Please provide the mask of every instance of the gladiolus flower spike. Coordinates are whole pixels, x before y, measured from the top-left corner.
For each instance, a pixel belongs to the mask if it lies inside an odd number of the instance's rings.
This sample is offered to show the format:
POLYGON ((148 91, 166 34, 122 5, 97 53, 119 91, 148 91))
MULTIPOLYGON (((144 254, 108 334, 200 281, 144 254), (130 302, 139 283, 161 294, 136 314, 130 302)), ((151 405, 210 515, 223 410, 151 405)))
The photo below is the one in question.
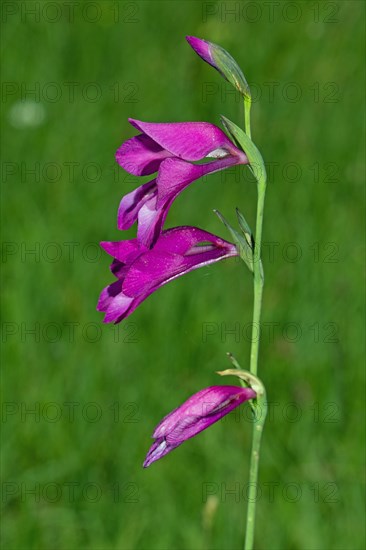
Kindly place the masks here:
MULTIPOLYGON (((254 290, 253 327, 260 326, 264 275, 261 259, 262 232, 266 178, 265 164, 258 149, 251 139, 250 113, 252 100, 248 84, 238 64, 226 50, 212 42, 187 35, 188 43, 202 59, 216 69, 244 98, 244 129, 225 117, 221 117, 225 132, 213 124, 205 122, 152 123, 129 119, 130 124, 140 133, 122 143, 116 153, 116 161, 128 172, 137 176, 151 176, 151 180, 125 195, 119 204, 117 225, 120 230, 128 229, 137 221, 137 235, 135 239, 101 243, 102 248, 113 257, 111 270, 116 279, 103 290, 99 298, 97 309, 105 313, 104 322, 118 323, 127 317, 151 294, 170 281, 194 270, 231 257, 240 256, 253 274, 254 290), (220 212, 215 211, 230 233, 235 244, 197 227, 186 226, 164 229, 164 223, 171 205, 180 193, 193 182, 208 174, 241 164, 248 164, 257 181, 258 198, 255 232, 252 232, 243 214, 237 209, 240 232, 233 228, 220 212)), ((258 377, 259 339, 252 337, 249 371, 243 371, 236 360, 229 355, 235 368, 217 372, 222 376, 231 375, 240 378, 242 386, 210 386, 191 396, 182 405, 164 417, 153 433, 154 441, 147 454, 143 466, 147 467, 216 422, 246 401, 250 401, 254 414, 245 541, 245 550, 253 550, 257 483, 261 438, 267 410, 266 390, 258 377)))
POLYGON ((198 392, 192 396, 179 407, 167 415, 156 428, 153 434, 155 441, 151 447, 142 466, 147 467, 173 450, 186 441, 207 428, 244 402, 256 398, 256 393, 253 389, 234 386, 212 386, 198 392))

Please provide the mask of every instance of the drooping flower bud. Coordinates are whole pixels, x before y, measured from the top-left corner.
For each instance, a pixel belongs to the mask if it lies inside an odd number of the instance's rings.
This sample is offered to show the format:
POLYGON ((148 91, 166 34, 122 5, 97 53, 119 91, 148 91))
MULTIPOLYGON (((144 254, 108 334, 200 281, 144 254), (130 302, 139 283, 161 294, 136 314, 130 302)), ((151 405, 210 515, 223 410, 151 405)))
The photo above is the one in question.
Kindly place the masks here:
POLYGON ((147 455, 143 467, 147 467, 154 462, 167 454, 187 440, 191 438, 207 428, 244 402, 256 398, 256 392, 250 388, 244 388, 236 386, 211 386, 200 391, 192 396, 179 407, 167 415, 156 428, 153 434, 155 441, 151 447, 147 455))

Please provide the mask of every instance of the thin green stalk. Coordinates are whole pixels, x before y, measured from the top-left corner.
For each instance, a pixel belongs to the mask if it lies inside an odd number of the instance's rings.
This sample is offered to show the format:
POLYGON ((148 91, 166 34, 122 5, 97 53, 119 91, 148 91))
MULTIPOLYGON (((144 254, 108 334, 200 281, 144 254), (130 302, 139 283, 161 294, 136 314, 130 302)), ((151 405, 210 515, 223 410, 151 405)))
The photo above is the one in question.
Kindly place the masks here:
POLYGON ((255 375, 257 374, 258 366, 258 359, 260 335, 260 324, 262 299, 264 280, 261 259, 261 247, 264 205, 266 182, 264 175, 258 182, 258 197, 257 206, 256 229, 253 268, 254 266, 254 293, 253 316, 251 348, 250 365, 250 372, 255 375))
POLYGON ((253 428, 252 444, 250 470, 247 516, 245 540, 244 550, 252 550, 254 541, 255 523, 256 508, 258 481, 258 472, 260 451, 261 439, 262 433, 267 411, 266 397, 265 393, 258 402, 256 417, 254 421, 253 428))
MULTIPOLYGON (((258 192, 254 257, 253 265, 254 269, 254 293, 253 316, 251 349, 250 364, 250 372, 256 377, 258 368, 258 360, 260 336, 260 323, 262 298, 264 281, 263 272, 261 261, 261 246, 264 204, 266 185, 265 175, 263 173, 258 182, 258 192)), ((264 424, 267 410, 266 397, 265 392, 262 396, 257 398, 257 413, 253 425, 252 446, 250 464, 249 487, 245 542, 244 550, 252 550, 254 540, 258 474, 261 439, 264 424)))
POLYGON ((247 135, 251 138, 250 118, 251 102, 251 98, 244 97, 244 109, 245 127, 245 131, 247 135))

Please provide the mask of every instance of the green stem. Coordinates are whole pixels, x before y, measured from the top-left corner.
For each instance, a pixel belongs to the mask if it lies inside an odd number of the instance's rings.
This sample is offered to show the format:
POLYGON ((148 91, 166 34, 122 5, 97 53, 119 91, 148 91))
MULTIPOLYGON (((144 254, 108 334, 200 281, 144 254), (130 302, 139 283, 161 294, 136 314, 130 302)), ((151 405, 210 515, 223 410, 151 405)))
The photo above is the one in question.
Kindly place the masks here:
POLYGON ((252 550, 254 541, 255 524, 256 504, 258 492, 258 472, 260 451, 261 439, 262 433, 267 411, 266 395, 264 394, 258 402, 256 416, 253 427, 252 445, 250 469, 248 503, 245 542, 244 550, 252 550))
MULTIPOLYGON (((266 182, 265 174, 261 174, 258 181, 258 192, 255 241, 253 266, 254 268, 254 294, 253 317, 251 349, 250 364, 250 373, 257 376, 260 333, 260 327, 261 309, 264 279, 261 258, 261 248, 263 217, 266 182)), ((261 438, 267 410, 266 397, 264 392, 263 396, 257 396, 257 413, 253 426, 252 447, 250 463, 249 488, 246 529, 245 542, 244 550, 252 550, 254 539, 258 472, 261 438)))
POLYGON ((244 97, 244 107, 245 127, 245 131, 247 135, 251 138, 250 117, 251 103, 251 99, 247 97, 244 97))
POLYGON ((264 279, 261 258, 261 249, 262 231, 264 204, 266 185, 266 181, 264 176, 258 181, 258 196, 257 207, 256 228, 253 266, 254 268, 254 298, 253 313, 252 336, 251 345, 250 368, 250 372, 255 375, 257 374, 258 366, 258 360, 260 333, 260 327, 261 309, 264 279))

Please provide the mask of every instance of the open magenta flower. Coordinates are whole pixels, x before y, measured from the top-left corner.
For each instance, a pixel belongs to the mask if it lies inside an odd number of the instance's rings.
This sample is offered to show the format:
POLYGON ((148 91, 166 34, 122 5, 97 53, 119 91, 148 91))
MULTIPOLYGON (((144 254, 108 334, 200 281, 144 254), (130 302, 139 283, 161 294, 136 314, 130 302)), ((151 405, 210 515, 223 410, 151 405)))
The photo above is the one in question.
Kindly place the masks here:
POLYGON ((118 212, 118 229, 127 229, 138 219, 138 241, 148 247, 153 246, 161 231, 170 206, 181 191, 194 181, 203 176, 237 164, 248 164, 248 159, 244 152, 237 148, 221 129, 212 124, 203 122, 161 123, 150 123, 129 119, 130 123, 143 133, 128 140, 117 150, 116 159, 125 170, 135 175, 147 175, 158 171, 156 177, 123 197, 118 212), (215 160, 201 164, 193 164, 194 161, 202 160, 207 157, 215 160))
POLYGON ((155 461, 161 458, 183 443, 183 442, 209 427, 244 402, 256 397, 255 391, 250 388, 244 388, 236 386, 212 386, 198 392, 192 396, 179 407, 167 415, 156 428, 153 434, 155 441, 151 447, 142 466, 147 467, 155 461))
POLYGON ((111 269, 117 280, 102 291, 98 302, 97 309, 106 313, 104 322, 119 322, 130 314, 153 292, 170 281, 197 268, 205 266, 223 259, 238 255, 236 246, 208 232, 194 227, 182 226, 163 231, 159 237, 153 249, 148 249, 136 239, 114 242, 102 242, 101 246, 114 258, 111 269))

